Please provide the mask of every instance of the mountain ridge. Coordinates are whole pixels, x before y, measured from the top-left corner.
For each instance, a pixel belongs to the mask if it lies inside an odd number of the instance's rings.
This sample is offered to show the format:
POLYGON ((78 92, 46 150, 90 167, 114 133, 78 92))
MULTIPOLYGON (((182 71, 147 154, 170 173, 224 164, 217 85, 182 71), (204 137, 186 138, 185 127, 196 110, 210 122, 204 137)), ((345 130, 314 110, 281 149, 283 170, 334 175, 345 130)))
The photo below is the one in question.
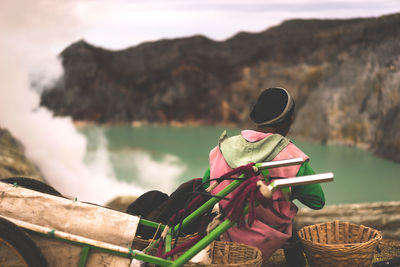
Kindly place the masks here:
POLYGON ((375 154, 400 162, 400 127, 393 123, 400 120, 400 46, 400 26, 400 13, 373 18, 337 19, 332 20, 312 19, 301 19, 289 20, 258 33, 241 32, 223 41, 215 41, 200 35, 182 38, 147 42, 121 50, 113 51, 94 46, 84 41, 79 41, 69 46, 60 55, 65 73, 57 84, 42 94, 41 105, 48 107, 57 115, 70 115, 75 120, 83 120, 101 123, 130 123, 134 121, 147 121, 151 123, 168 123, 175 121, 182 123, 197 121, 205 124, 228 123, 248 125, 249 110, 260 91, 268 87, 279 86, 287 88, 296 99, 297 117, 290 134, 295 137, 326 143, 341 143, 369 148, 375 154))

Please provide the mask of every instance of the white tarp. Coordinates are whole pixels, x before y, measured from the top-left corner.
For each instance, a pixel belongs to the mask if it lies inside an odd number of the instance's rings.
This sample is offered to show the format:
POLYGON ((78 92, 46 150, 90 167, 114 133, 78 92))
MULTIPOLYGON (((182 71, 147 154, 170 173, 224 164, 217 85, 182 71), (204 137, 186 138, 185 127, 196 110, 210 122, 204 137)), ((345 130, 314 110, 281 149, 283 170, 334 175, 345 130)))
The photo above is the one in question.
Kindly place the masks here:
MULTIPOLYGON (((135 236, 137 228, 139 222, 139 218, 134 216, 95 205, 72 200, 41 193, 20 187, 15 187, 10 184, 0 182, 0 214, 4 216, 12 218, 64 232, 89 238, 123 247, 129 248, 135 236)), ((50 266, 74 266, 73 262, 78 262, 79 258, 80 248, 69 244, 47 238, 42 238, 38 236, 34 236, 34 240, 42 250, 43 253, 48 260, 50 266), (71 257, 71 262, 66 259, 71 257)), ((101 263, 104 266, 129 266, 129 259, 119 258, 118 262, 114 256, 96 252, 90 254, 88 265, 94 266, 101 263), (96 254, 103 254, 97 259, 96 254), (116 262, 124 263, 122 265, 116 262), (93 261, 93 265, 89 263, 93 261)))

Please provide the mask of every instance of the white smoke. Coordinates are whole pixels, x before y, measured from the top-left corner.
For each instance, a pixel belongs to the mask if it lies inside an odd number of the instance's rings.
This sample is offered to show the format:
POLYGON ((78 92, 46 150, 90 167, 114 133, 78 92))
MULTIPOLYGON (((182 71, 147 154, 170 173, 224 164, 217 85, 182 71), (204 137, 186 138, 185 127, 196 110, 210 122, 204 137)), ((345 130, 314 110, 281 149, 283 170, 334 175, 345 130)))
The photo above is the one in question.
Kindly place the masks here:
POLYGON ((135 157, 134 161, 139 172, 139 176, 141 181, 146 183, 149 188, 160 188, 161 191, 168 192, 172 192, 175 187, 176 181, 175 183, 176 177, 180 176, 186 169, 175 155, 166 154, 160 162, 152 160, 150 156, 137 153, 135 157))
MULTIPOLYGON (((124 149, 110 150, 110 156, 114 164, 117 161, 118 168, 124 171, 125 175, 130 175, 134 174, 137 182, 143 188, 150 190, 159 190, 166 193, 171 193, 177 186, 177 177, 180 177, 188 168, 177 156, 170 154, 162 154, 155 160, 153 152, 144 149, 132 148, 122 148, 124 149)), ((122 179, 130 179, 130 177, 119 177, 122 179)))
POLYGON ((0 126, 9 129, 13 135, 25 145, 27 156, 37 164, 48 182, 63 194, 76 197, 80 200, 102 203, 116 195, 135 195, 141 193, 141 189, 126 183, 116 182, 107 165, 107 155, 105 151, 101 151, 99 159, 101 163, 106 169, 90 169, 83 163, 86 151, 86 140, 75 128, 70 118, 54 117, 51 111, 39 106, 40 100, 38 93, 31 88, 29 78, 33 69, 39 74, 52 72, 53 78, 61 74, 59 64, 53 64, 60 47, 64 47, 79 38, 85 26, 79 20, 77 5, 77 1, 55 1, 51 0, 27 1, 1 0, 0 6, 0 126))

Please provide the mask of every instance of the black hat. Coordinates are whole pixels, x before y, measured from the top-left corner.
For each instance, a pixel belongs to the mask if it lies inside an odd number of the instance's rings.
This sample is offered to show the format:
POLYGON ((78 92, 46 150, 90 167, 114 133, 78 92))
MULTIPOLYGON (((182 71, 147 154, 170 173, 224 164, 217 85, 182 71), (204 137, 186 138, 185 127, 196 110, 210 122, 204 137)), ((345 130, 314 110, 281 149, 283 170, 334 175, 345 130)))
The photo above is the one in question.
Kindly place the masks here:
POLYGON ((294 107, 294 101, 287 90, 283 88, 275 87, 277 88, 269 88, 264 90, 259 97, 250 114, 250 119, 260 126, 269 125, 279 123, 285 120, 289 114, 291 114, 294 107))

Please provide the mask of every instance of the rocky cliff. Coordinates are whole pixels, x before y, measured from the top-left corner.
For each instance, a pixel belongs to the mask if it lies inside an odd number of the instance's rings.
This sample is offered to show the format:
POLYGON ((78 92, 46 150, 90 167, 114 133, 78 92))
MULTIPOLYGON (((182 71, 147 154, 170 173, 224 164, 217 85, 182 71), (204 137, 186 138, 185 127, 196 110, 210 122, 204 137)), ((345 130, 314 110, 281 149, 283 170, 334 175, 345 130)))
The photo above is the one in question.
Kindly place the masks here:
POLYGON ((90 45, 84 41, 77 42, 66 48, 60 55, 64 69, 64 75, 53 88, 48 88, 42 96, 41 104, 53 110, 58 115, 70 115, 76 120, 87 120, 103 123, 113 123, 137 121, 160 122, 167 123, 172 121, 213 123, 228 122, 246 124, 250 107, 260 91, 267 87, 278 86, 288 88, 296 99, 297 117, 291 132, 291 136, 327 143, 343 143, 368 148, 378 154, 400 162, 400 26, 400 13, 377 18, 338 20, 290 20, 262 32, 253 34, 242 32, 223 42, 217 42, 201 36, 145 43, 119 51, 112 51, 90 45))
POLYGON ((32 178, 43 181, 43 177, 35 164, 25 156, 25 149, 21 143, 11 135, 9 131, 5 129, 0 127, 0 178, 17 177, 27 177, 32 178))

